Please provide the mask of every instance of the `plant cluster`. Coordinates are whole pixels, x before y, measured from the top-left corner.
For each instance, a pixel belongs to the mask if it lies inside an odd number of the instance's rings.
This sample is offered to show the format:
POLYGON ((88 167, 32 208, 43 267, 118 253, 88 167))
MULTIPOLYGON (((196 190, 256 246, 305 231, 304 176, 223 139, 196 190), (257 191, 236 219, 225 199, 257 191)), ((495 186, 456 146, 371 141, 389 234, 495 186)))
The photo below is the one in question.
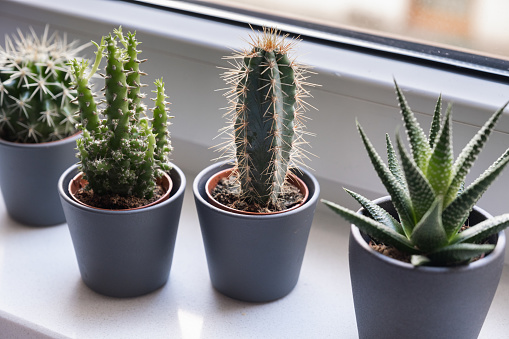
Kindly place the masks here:
POLYGON ((398 161, 395 150, 388 135, 386 135, 386 142, 388 165, 384 163, 358 123, 357 127, 372 164, 390 196, 399 218, 395 219, 388 212, 361 195, 345 189, 348 193, 362 205, 369 214, 367 217, 328 201, 323 202, 348 221, 354 224, 363 232, 375 239, 411 255, 411 262, 415 265, 449 265, 468 262, 474 258, 492 250, 495 245, 483 243, 485 239, 509 226, 509 213, 489 219, 475 225, 468 225, 468 217, 474 205, 509 162, 509 149, 496 160, 491 166, 465 189, 464 180, 507 104, 494 113, 491 117, 463 149, 455 161, 453 156, 451 104, 448 108, 442 121, 442 100, 440 95, 436 105, 428 138, 417 121, 397 83, 396 91, 408 138, 411 152, 407 151, 399 135, 395 135, 400 161, 398 161), (465 223, 468 228, 463 230, 465 223))
POLYGON ((6 36, 5 47, 0 47, 0 138, 13 142, 34 143, 58 140, 76 133, 75 125, 77 121, 74 115, 78 106, 70 102, 76 97, 76 91, 72 89, 70 71, 68 64, 69 60, 76 57, 77 53, 88 45, 77 46, 77 40, 67 44, 67 36, 61 37, 55 32, 51 36, 47 25, 44 32, 39 38, 32 28, 30 34, 25 35, 18 29, 18 35, 6 36))
POLYGON ((88 181, 88 188, 98 195, 115 194, 123 196, 133 195, 142 198, 151 198, 155 187, 155 179, 162 176, 163 172, 171 169, 167 158, 171 150, 168 128, 167 102, 162 79, 155 81, 156 95, 152 120, 146 116, 146 107, 141 101, 145 96, 141 91, 141 76, 146 74, 139 70, 139 64, 146 60, 139 60, 137 46, 140 42, 136 40, 135 33, 129 32, 125 37, 120 28, 102 39, 100 45, 94 43, 98 48, 94 65, 87 75, 88 61, 72 61, 72 69, 78 94, 77 100, 79 104, 81 119, 79 127, 83 132, 83 138, 77 141, 78 148, 79 166, 88 181), (96 72, 103 57, 107 59, 105 74, 101 74, 105 81, 104 92, 105 100, 101 101, 103 107, 95 101, 89 80, 96 72))
POLYGON ((232 66, 223 75, 225 82, 230 86, 225 95, 230 103, 227 115, 229 125, 222 131, 229 135, 228 142, 221 147, 227 159, 235 159, 234 173, 241 193, 241 200, 264 207, 271 205, 277 209, 280 204, 280 196, 291 169, 308 157, 301 146, 306 143, 302 137, 306 134, 304 114, 310 106, 303 100, 311 95, 304 87, 313 85, 307 82, 309 71, 307 67, 296 62, 289 54, 298 40, 287 41, 288 35, 281 35, 279 30, 264 28, 263 33, 251 37, 250 48, 242 51, 235 51, 233 55, 226 57, 232 66))

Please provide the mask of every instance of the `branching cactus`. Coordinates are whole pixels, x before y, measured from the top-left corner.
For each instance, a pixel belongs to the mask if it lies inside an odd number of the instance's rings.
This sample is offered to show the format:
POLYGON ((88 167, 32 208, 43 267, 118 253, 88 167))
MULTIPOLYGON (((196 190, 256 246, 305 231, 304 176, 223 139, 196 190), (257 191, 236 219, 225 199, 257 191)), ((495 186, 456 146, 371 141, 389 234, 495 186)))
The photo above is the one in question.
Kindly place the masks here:
POLYGON ((227 58, 232 60, 233 69, 228 69, 223 76, 230 88, 226 95, 230 103, 230 115, 229 124, 225 129, 231 138, 231 142, 223 148, 235 154, 227 153, 227 157, 236 158, 235 169, 243 200, 263 206, 278 206, 283 185, 288 178, 289 170, 297 164, 301 164, 306 154, 300 147, 304 142, 302 137, 305 131, 303 114, 309 106, 302 100, 310 95, 304 87, 311 84, 306 82, 308 69, 291 58, 289 55, 297 40, 287 41, 287 35, 281 36, 278 30, 265 28, 263 33, 251 38, 251 49, 237 53, 227 58))
POLYGON ((83 131, 83 138, 77 142, 78 148, 79 165, 89 183, 89 188, 99 195, 114 194, 125 196, 132 195, 142 198, 151 198, 155 187, 155 179, 161 176, 163 171, 169 171, 170 167, 167 157, 171 150, 168 128, 167 102, 162 79, 156 81, 154 119, 149 119, 145 113, 145 108, 140 99, 145 98, 139 89, 144 86, 140 81, 140 76, 145 74, 139 70, 138 52, 135 47, 139 44, 134 33, 129 33, 125 39, 120 28, 113 33, 104 37, 100 45, 96 44, 97 48, 95 63, 87 75, 88 61, 72 61, 72 69, 78 94, 81 122, 80 127, 83 131), (104 92, 105 100, 98 104, 95 100, 89 80, 97 70, 103 57, 107 58, 106 74, 102 75, 105 80, 104 92), (118 46, 119 40, 124 48, 118 46), (103 103, 105 108, 100 108, 103 103))
POLYGON ((399 135, 396 136, 397 148, 400 158, 399 163, 394 148, 388 136, 386 138, 388 167, 381 159, 358 123, 357 127, 374 168, 391 197, 392 202, 398 214, 399 220, 394 219, 390 214, 366 198, 349 190, 345 190, 367 210, 371 218, 363 216, 329 201, 322 201, 348 221, 353 223, 362 231, 378 241, 396 248, 410 255, 412 264, 417 265, 434 265, 443 266, 469 262, 474 258, 492 250, 495 245, 483 243, 487 238, 509 226, 509 213, 492 218, 475 225, 465 225, 470 213, 478 200, 509 163, 509 149, 504 152, 483 174, 464 188, 464 180, 507 104, 493 114, 487 122, 463 149, 455 161, 453 155, 451 105, 442 120, 442 104, 441 96, 437 101, 429 137, 426 136, 407 103, 401 90, 396 83, 396 91, 410 145, 410 154, 405 147, 399 135), (464 226, 471 226, 464 230, 464 226))
POLYGON ((77 46, 78 42, 74 41, 68 44, 65 37, 61 37, 55 32, 50 37, 47 25, 41 38, 32 30, 30 35, 25 35, 18 29, 18 35, 6 36, 5 48, 0 47, 0 138, 8 141, 28 143, 47 142, 61 139, 76 133, 75 125, 76 121, 74 115, 78 107, 71 102, 75 97, 76 91, 72 89, 70 70, 68 64, 69 60, 76 57, 77 53, 89 45, 77 46))

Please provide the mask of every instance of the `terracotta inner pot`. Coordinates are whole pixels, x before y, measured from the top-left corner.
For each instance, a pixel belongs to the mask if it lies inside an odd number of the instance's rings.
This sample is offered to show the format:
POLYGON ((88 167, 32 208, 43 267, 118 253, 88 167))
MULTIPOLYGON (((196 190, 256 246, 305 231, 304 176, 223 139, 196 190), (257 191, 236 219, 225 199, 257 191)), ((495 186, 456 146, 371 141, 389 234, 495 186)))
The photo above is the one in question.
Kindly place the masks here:
POLYGON ((231 175, 233 171, 233 167, 216 173, 207 180, 206 185, 206 192, 209 202, 214 206, 223 210, 239 214, 252 215, 262 215, 277 214, 290 211, 295 209, 303 205, 307 200, 309 195, 309 191, 305 183, 299 178, 295 174, 291 173, 288 178, 288 182, 296 186, 304 197, 301 202, 290 208, 282 211, 268 212, 255 212, 238 210, 227 206, 220 203, 212 197, 212 190, 216 187, 220 180, 231 175))
MULTIPOLYGON (((140 207, 125 209, 120 209, 118 210, 126 211, 139 209, 154 205, 166 200, 170 197, 170 195, 173 185, 171 178, 165 173, 163 177, 156 179, 156 184, 162 186, 165 193, 162 197, 155 201, 140 207)), ((88 181, 82 177, 84 173, 80 172, 70 181, 69 186, 69 191, 73 199, 80 204, 92 208, 102 210, 110 210, 92 206, 84 203, 78 199, 75 196, 78 191, 88 185, 88 181)))

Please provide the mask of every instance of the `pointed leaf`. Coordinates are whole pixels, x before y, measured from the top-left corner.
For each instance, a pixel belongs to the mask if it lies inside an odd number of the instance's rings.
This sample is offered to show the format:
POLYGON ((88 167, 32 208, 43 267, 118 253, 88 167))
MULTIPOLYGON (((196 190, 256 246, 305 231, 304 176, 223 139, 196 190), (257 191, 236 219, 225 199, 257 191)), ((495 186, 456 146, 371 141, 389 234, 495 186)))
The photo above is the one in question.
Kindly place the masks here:
POLYGON ((452 178, 453 163, 454 159, 452 143, 451 116, 451 105, 449 105, 444 122, 431 156, 429 162, 426 176, 436 195, 443 195, 446 193, 452 178))
POLYGON ((390 135, 386 134, 386 142, 387 152, 388 162, 388 166, 391 172, 397 180, 402 187, 406 187, 406 183, 405 183, 403 174, 402 173, 401 168, 389 136, 390 135))
POLYGON ((432 122, 429 135, 429 140, 430 148, 433 149, 435 144, 435 140, 437 137, 440 130, 441 120, 442 101, 442 97, 441 94, 438 98, 435 108, 432 122))
POLYGON ((402 251, 412 254, 417 252, 410 241, 404 236, 398 233, 391 228, 368 217, 362 215, 326 200, 322 200, 322 202, 349 222, 356 225, 360 230, 375 239, 382 242, 387 245, 391 245, 402 251))
POLYGON ((448 206, 456 197, 457 191, 464 180, 482 148, 486 142, 498 119, 507 105, 507 103, 496 111, 464 148, 458 157, 454 165, 454 176, 446 196, 445 202, 444 206, 448 206))
POLYGON ((484 245, 464 243, 465 244, 458 244, 450 245, 428 254, 427 255, 431 263, 435 266, 445 266, 463 262, 468 261, 487 252, 494 250, 495 245, 488 244, 484 245))
POLYGON ((414 114, 409 107, 403 94, 396 82, 394 81, 399 104, 405 125, 405 127, 409 140, 412 155, 415 162, 422 171, 425 172, 427 167, 428 160, 431 153, 431 149, 426 136, 416 119, 414 114))
POLYGON ((382 160, 365 134, 361 126, 357 122, 357 127, 374 168, 386 189, 391 197, 393 204, 397 211, 402 225, 408 234, 409 234, 415 224, 412 214, 411 207, 411 201, 404 187, 402 187, 394 176, 390 171, 382 160))
POLYGON ((412 255, 411 258, 411 264, 415 266, 422 266, 430 262, 430 259, 427 257, 423 255, 412 255))
POLYGON ((422 172, 412 159, 411 159, 402 143, 401 138, 397 134, 397 145, 401 160, 403 170, 407 184, 408 192, 409 192, 413 210, 414 221, 417 223, 429 209, 435 199, 435 195, 428 181, 422 172))
POLYGON ((370 200, 359 194, 351 191, 347 189, 344 190, 349 194, 361 204, 368 212, 374 220, 379 222, 391 228, 400 234, 404 234, 403 228, 402 228, 401 224, 384 209, 370 200))
POLYGON ((457 234, 452 238, 450 242, 452 244, 468 242, 467 243, 479 242, 484 240, 491 235, 499 232, 503 230, 509 226, 509 213, 495 217, 487 219, 482 222, 470 227, 462 232, 457 234))
POLYGON ((419 222, 414 229, 410 238, 413 244, 423 251, 432 251, 445 246, 448 242, 447 236, 442 224, 441 216, 442 210, 442 198, 438 196, 428 211, 419 222))
POLYGON ((468 187, 444 210, 443 219, 444 226, 449 237, 457 233, 464 223, 473 207, 482 196, 487 189, 509 163, 509 149, 477 179, 468 187))

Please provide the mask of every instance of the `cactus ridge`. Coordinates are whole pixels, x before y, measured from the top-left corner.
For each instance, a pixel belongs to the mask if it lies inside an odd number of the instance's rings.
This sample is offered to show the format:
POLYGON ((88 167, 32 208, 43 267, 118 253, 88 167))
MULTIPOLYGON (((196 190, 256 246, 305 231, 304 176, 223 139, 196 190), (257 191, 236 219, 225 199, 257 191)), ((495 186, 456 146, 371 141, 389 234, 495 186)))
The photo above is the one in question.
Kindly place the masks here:
POLYGON ((67 44, 67 36, 61 37, 56 31, 49 36, 49 26, 46 27, 41 37, 30 27, 30 34, 24 34, 18 28, 18 35, 5 36, 5 47, 0 47, 0 138, 8 141, 30 143, 47 142, 61 139, 76 133, 75 124, 75 113, 77 106, 73 101, 76 96, 76 91, 72 88, 70 72, 68 62, 90 44, 78 46, 78 40, 67 44))
POLYGON ((140 91, 141 85, 140 76, 146 74, 139 70, 138 52, 135 47, 139 44, 134 33, 129 32, 125 37, 120 27, 111 34, 104 36, 100 44, 95 44, 98 49, 94 65, 87 76, 88 62, 72 61, 72 69, 78 93, 81 121, 80 127, 83 131, 83 138, 77 142, 79 165, 89 183, 88 187, 99 195, 114 194, 125 196, 133 195, 138 197, 151 198, 155 187, 155 179, 171 169, 167 158, 171 150, 168 128, 167 104, 162 79, 156 81, 156 106, 153 119, 146 116, 146 106, 140 101, 145 96, 140 91), (105 99, 99 103, 95 101, 89 81, 96 71, 104 56, 107 60, 105 74, 101 74, 105 82, 103 90, 105 99))
POLYGON ((264 207, 272 206, 279 210, 281 193, 290 169, 303 164, 308 154, 300 147, 306 144, 303 137, 306 133, 304 112, 310 107, 303 100, 311 95, 304 87, 314 85, 306 81, 309 69, 293 60, 288 55, 298 41, 297 39, 287 40, 288 35, 281 35, 277 29, 264 28, 263 34, 252 35, 249 49, 235 52, 232 56, 226 57, 233 67, 226 70, 223 76, 226 83, 231 86, 225 94, 230 104, 228 111, 228 126, 220 131, 226 134, 229 141, 218 146, 224 157, 235 160, 235 171, 241 194, 241 199, 264 207))

